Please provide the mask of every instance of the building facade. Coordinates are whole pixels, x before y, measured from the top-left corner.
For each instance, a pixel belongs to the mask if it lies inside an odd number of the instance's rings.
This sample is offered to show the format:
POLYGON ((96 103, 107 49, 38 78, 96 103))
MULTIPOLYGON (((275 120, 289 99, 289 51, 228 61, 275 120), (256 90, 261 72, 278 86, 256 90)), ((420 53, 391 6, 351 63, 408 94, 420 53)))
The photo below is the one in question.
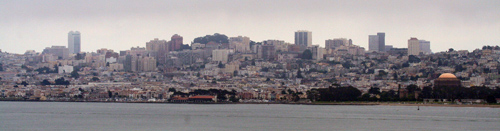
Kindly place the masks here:
POLYGON ((171 41, 169 43, 168 50, 171 51, 176 51, 180 50, 183 44, 183 37, 177 34, 176 34, 171 37, 171 41))
POLYGON ((369 51, 379 51, 378 40, 378 36, 376 35, 369 35, 369 51))
POLYGON ((51 46, 53 47, 48 47, 43 50, 42 54, 51 54, 58 57, 58 59, 67 59, 69 56, 69 52, 68 48, 67 48, 64 46, 51 46))
POLYGON ((298 45, 307 47, 312 45, 312 32, 308 31, 299 31, 295 32, 295 45, 298 45))
POLYGON ((424 54, 431 54, 432 52, 430 48, 430 41, 423 40, 419 40, 420 47, 420 51, 424 54))
POLYGON ((76 32, 70 31, 68 34, 68 45, 69 53, 71 54, 75 54, 80 52, 81 50, 81 36, 79 31, 74 31, 76 32))
POLYGON ((369 51, 375 51, 384 52, 385 50, 385 33, 381 32, 377 33, 377 35, 369 35, 369 51))
POLYGON ((416 38, 410 38, 408 41, 408 55, 419 55, 421 51, 420 48, 420 43, 418 39, 416 38))
POLYGON ((345 38, 339 38, 335 39, 331 39, 325 40, 325 48, 329 49, 333 49, 337 48, 341 46, 347 46, 351 44, 352 44, 352 39, 351 41, 345 38))
POLYGON ((230 51, 225 49, 216 49, 218 50, 213 50, 212 53, 212 61, 223 62, 221 63, 226 63, 228 62, 228 58, 230 51))

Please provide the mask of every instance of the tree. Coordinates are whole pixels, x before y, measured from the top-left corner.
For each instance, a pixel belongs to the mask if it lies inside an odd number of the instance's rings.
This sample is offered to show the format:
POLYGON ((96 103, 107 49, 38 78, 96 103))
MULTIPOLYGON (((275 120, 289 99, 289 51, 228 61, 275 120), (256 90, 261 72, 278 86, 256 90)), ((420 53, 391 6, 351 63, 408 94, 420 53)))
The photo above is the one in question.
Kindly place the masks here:
POLYGON ((225 66, 226 65, 222 64, 222 62, 219 62, 218 67, 219 68, 225 68, 225 66))
POLYGON ((113 95, 112 92, 108 90, 108 95, 110 99, 113 95))
POLYGON ((496 99, 495 99, 494 95, 488 95, 486 99, 486 102, 489 103, 496 103, 496 99))
POLYGON ((267 82, 272 80, 269 78, 266 79, 267 82))
POLYGON ((81 60, 85 59, 86 53, 77 53, 77 55, 75 57, 76 60, 81 60))
POLYGON ((26 81, 22 81, 21 84, 22 85, 25 87, 28 85, 29 85, 26 81))
POLYGON ((379 70, 378 75, 381 76, 386 76, 388 73, 383 70, 379 70))
POLYGON ((51 83, 46 79, 44 79, 41 83, 41 85, 45 86, 46 85, 51 85, 51 83))
POLYGON ((419 91, 421 89, 417 87, 419 86, 412 84, 410 85, 408 85, 407 88, 406 88, 409 94, 413 94, 415 91, 419 91))
POLYGON ((302 57, 301 55, 302 59, 310 59, 308 60, 312 59, 313 55, 311 51, 308 49, 307 49, 302 53, 302 57))
POLYGON ((379 88, 375 87, 373 87, 368 90, 369 94, 380 94, 381 93, 379 88))
POLYGON ((75 78, 75 79, 79 78, 79 75, 77 70, 73 70, 71 73, 71 77, 75 78))
POLYGON ((433 98, 432 95, 432 87, 428 86, 424 87, 423 88, 421 94, 421 98, 433 98))
POLYGON ((449 48, 448 52, 453 52, 455 50, 453 48, 449 48))
POLYGON ((66 80, 62 77, 59 78, 55 80, 55 85, 68 85, 71 83, 67 80, 66 80))
POLYGON ((408 62, 404 63, 403 62, 402 67, 409 67, 410 66, 408 62))
POLYGON ((193 40, 193 43, 197 43, 206 44, 210 42, 223 43, 229 43, 228 41, 228 37, 226 35, 217 33, 212 34, 214 35, 207 35, 203 37, 198 37, 193 40))
POLYGON ((239 99, 236 98, 235 95, 231 95, 229 99, 231 102, 239 102, 239 99))
POLYGON ((300 67, 297 72, 297 78, 303 78, 302 74, 300 73, 302 73, 300 69, 300 67))
POLYGON ((100 79, 96 77, 92 77, 92 79, 90 80, 95 81, 99 81, 100 79))
POLYGON ((420 58, 416 57, 418 56, 413 55, 409 55, 409 57, 408 62, 411 63, 419 63, 421 61, 420 58))
POLYGON ((174 88, 169 88, 168 91, 171 92, 176 92, 176 89, 174 88))
POLYGON ((182 44, 180 49, 178 50, 191 50, 191 47, 187 44, 182 44))
POLYGON ((2 62, 1 64, 0 62, 0 71, 4 71, 3 66, 2 62))

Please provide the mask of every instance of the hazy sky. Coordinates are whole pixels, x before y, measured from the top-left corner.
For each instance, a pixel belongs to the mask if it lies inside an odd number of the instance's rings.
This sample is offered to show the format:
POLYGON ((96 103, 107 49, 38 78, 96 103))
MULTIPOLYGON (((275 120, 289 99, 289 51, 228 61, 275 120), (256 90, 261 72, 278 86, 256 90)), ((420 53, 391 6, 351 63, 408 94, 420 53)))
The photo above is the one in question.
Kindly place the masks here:
POLYGON ((129 49, 134 46, 144 47, 146 42, 155 38, 170 40, 171 35, 178 34, 184 37, 184 43, 190 43, 195 37, 204 36, 208 34, 221 33, 229 37, 241 35, 250 37, 252 41, 261 41, 269 39, 276 39, 294 43, 294 32, 298 30, 308 30, 312 32, 313 45, 324 46, 325 39, 340 38, 352 39, 354 44, 359 45, 368 49, 368 35, 373 35, 379 32, 386 32, 386 45, 393 45, 400 48, 407 47, 407 41, 411 36, 430 41, 432 52, 448 50, 448 48, 472 50, 487 45, 500 45, 500 0, 433 0, 425 1, 397 0, 391 1, 375 0, 345 1, 323 0, 318 1, 310 0, 291 0, 251 1, 235 0, 219 1, 213 0, 201 1, 181 0, 177 1, 101 0, 86 0, 82 1, 70 0, 45 0, 41 1, 31 0, 0 0, 0 50, 9 52, 23 53, 27 50, 41 51, 46 47, 53 45, 62 45, 67 46, 67 33, 73 29, 81 32, 82 51, 90 52, 100 48, 110 48, 116 51, 129 49))

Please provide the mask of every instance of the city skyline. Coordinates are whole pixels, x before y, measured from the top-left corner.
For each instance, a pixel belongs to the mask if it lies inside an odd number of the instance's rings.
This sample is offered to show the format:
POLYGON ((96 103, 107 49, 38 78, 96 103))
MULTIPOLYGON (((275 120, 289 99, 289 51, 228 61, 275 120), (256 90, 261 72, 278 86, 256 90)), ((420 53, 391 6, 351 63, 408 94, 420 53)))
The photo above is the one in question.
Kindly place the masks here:
POLYGON ((136 1, 107 1, 103 2, 75 1, 2 1, 0 5, 0 18, 5 18, 0 24, 4 28, 0 29, 0 50, 9 52, 23 53, 27 50, 35 50, 40 53, 44 48, 54 45, 67 45, 66 32, 76 29, 86 35, 81 40, 81 51, 86 52, 92 52, 101 48, 107 48, 115 50, 124 50, 139 46, 143 47, 149 40, 156 38, 168 40, 174 33, 184 37, 183 43, 190 43, 194 38, 215 33, 225 34, 229 37, 246 36, 252 40, 258 42, 270 39, 281 40, 292 43, 294 39, 294 32, 300 30, 307 30, 314 33, 312 44, 325 47, 325 40, 336 38, 343 38, 352 39, 354 44, 368 49, 368 35, 378 32, 386 32, 385 45, 392 45, 396 48, 406 48, 408 39, 412 37, 423 38, 432 42, 431 48, 432 52, 440 52, 452 47, 456 50, 473 50, 484 45, 498 45, 500 38, 497 37, 500 32, 499 16, 500 10, 495 8, 500 5, 500 1, 441 1, 437 2, 403 1, 320 1, 308 2, 272 1, 266 2, 244 1, 195 1, 169 1, 165 2, 157 1, 140 2, 136 1))

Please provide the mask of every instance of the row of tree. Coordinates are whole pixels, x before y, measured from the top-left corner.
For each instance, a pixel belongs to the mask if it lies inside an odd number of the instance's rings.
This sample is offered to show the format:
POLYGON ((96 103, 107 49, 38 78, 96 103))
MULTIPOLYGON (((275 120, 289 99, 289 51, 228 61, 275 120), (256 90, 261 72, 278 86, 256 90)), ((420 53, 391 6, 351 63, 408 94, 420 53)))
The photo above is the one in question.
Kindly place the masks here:
POLYGON ((211 89, 207 90, 199 89, 194 90, 188 93, 184 93, 179 91, 177 91, 173 88, 171 88, 170 87, 169 92, 173 92, 175 93, 171 96, 179 96, 186 97, 198 95, 206 95, 217 96, 217 100, 220 101, 227 101, 238 102, 238 99, 236 99, 236 91, 234 90, 230 91, 219 89, 211 89), (228 95, 229 97, 229 98, 227 97, 228 95))
POLYGON ((45 79, 41 82, 39 83, 44 86, 47 85, 70 85, 70 82, 67 80, 66 80, 62 77, 59 78, 54 81, 54 83, 52 83, 46 79, 45 79))
POLYGON ((198 37, 193 40, 193 43, 197 43, 206 44, 210 42, 223 43, 229 43, 228 38, 227 36, 223 34, 216 33, 213 35, 207 35, 203 37, 198 37))
POLYGON ((500 98, 500 88, 498 87, 493 89, 483 86, 476 86, 468 88, 462 87, 434 87, 428 86, 421 89, 415 85, 410 85, 403 89, 384 91, 381 92, 379 88, 374 87, 369 89, 368 92, 362 95, 361 91, 351 86, 343 87, 338 86, 340 85, 333 85, 327 88, 313 89, 307 91, 308 99, 315 101, 414 101, 426 99, 447 99, 451 100, 462 99, 481 99, 485 100, 489 103, 493 103, 497 102, 495 98, 500 98), (405 95, 401 95, 400 92, 405 92, 405 95))

